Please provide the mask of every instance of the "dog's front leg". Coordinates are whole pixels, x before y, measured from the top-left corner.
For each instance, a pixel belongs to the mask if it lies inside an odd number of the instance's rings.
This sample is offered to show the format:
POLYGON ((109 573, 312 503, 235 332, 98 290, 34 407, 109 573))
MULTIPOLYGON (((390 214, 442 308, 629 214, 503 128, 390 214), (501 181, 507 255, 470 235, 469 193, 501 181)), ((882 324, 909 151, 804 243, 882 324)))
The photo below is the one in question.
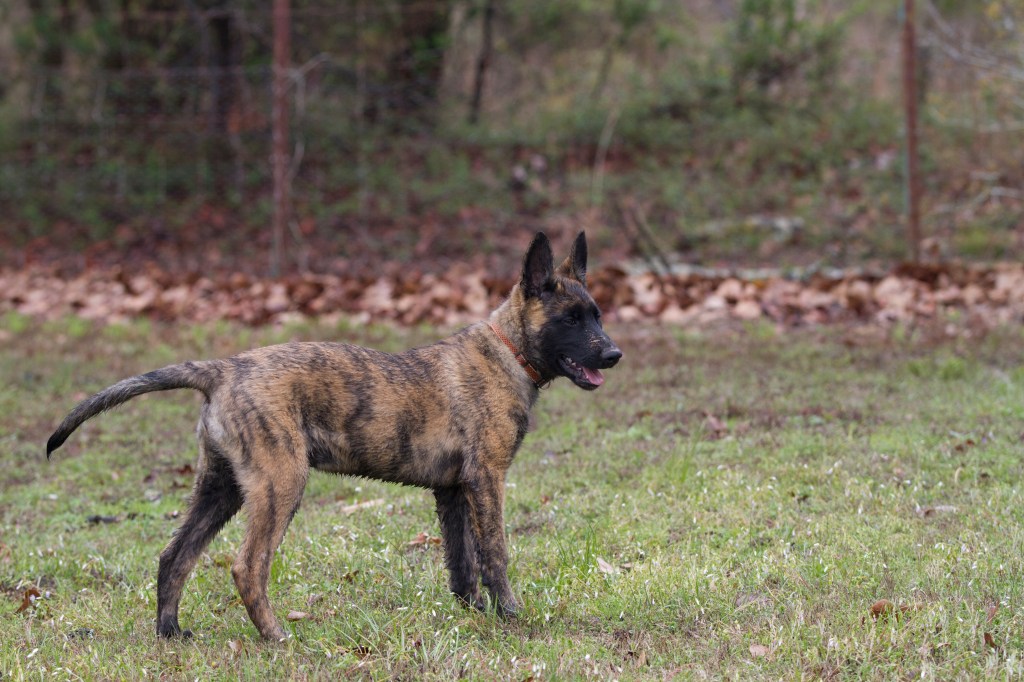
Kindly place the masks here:
POLYGON ((449 571, 449 583, 452 592, 467 605, 481 610, 485 608, 480 596, 479 583, 478 546, 474 529, 468 500, 464 489, 457 486, 436 488, 434 492, 444 545, 446 564, 449 571))
POLYGON ((477 539, 481 563, 482 582, 489 590, 499 613, 504 616, 515 616, 520 606, 513 595, 507 574, 508 554, 503 517, 505 472, 496 472, 481 468, 477 475, 465 487, 477 539))

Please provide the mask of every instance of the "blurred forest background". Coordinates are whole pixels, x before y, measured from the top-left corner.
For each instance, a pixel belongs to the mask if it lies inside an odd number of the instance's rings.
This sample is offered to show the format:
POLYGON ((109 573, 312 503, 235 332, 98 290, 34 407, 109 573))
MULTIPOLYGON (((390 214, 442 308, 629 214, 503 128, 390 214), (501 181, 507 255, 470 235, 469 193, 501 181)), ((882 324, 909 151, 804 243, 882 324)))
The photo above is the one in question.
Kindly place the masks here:
MULTIPOLYGON (((905 257, 899 2, 807 0, 377 0, 292 0, 290 21, 288 178, 290 219, 281 244, 272 244, 271 144, 274 16, 266 0, 119 0, 7 0, 0 13, 0 267, 54 262, 67 270, 111 263, 130 268, 147 261, 180 272, 237 271, 263 275, 277 262, 284 273, 371 270, 388 260, 414 264, 425 273, 464 261, 512 272, 530 232, 545 228, 557 241, 584 228, 606 260, 631 258, 738 266, 839 266, 897 262, 905 257)), ((924 255, 931 259, 997 260, 1017 257, 1024 240, 1024 7, 1018 0, 918 0, 918 98, 921 113, 924 255)))

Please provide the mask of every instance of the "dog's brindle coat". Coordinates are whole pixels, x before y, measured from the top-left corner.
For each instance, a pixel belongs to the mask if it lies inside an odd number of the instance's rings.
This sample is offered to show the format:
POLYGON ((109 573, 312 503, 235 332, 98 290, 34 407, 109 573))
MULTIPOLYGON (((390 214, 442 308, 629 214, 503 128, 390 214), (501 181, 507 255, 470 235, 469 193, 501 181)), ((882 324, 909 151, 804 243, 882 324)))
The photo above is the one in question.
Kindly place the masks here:
POLYGON ((256 349, 225 360, 183 363, 123 380, 77 405, 47 442, 47 457, 86 419, 146 392, 183 388, 199 390, 205 397, 198 426, 199 456, 196 480, 188 514, 159 559, 157 633, 165 637, 180 635, 178 608, 183 586, 202 551, 227 521, 244 505, 248 519, 246 535, 231 571, 245 607, 262 636, 273 641, 286 637, 268 602, 267 588, 271 559, 299 505, 310 469, 366 477, 431 488, 435 496, 452 592, 467 603, 483 609, 478 580, 488 587, 499 612, 511 616, 518 608, 507 577, 507 551, 503 515, 506 473, 524 437, 539 385, 562 375, 588 391, 604 382, 599 370, 616 364, 622 353, 602 330, 599 311, 586 288, 586 242, 583 232, 575 240, 571 255, 555 270, 548 238, 539 232, 525 255, 521 280, 491 317, 435 344, 395 354, 334 343, 293 343, 256 349))

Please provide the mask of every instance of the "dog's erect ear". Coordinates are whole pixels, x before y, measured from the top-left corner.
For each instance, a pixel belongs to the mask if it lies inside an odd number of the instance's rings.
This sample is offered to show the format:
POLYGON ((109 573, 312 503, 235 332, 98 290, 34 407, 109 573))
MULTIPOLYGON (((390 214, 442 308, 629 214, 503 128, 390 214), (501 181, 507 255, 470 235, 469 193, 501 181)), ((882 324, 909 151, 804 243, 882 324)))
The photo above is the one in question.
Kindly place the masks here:
POLYGON ((586 286, 587 257, 587 246, 585 233, 581 231, 574 241, 570 254, 562 263, 559 267, 558 273, 564 276, 572 278, 578 281, 586 286))
POLYGON ((524 259, 521 282, 522 289, 527 298, 539 296, 550 284, 553 274, 553 255, 549 240, 543 232, 538 232, 531 243, 524 259))

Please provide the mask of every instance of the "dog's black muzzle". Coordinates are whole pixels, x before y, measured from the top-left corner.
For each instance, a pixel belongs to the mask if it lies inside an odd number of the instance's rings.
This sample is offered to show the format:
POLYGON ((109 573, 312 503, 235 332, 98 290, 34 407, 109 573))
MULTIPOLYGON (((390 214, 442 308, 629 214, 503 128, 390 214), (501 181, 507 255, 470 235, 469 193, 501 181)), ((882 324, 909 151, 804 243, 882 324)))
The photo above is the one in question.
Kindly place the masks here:
POLYGON ((605 369, 610 368, 616 365, 623 355, 622 351, 613 343, 609 342, 609 345, 601 352, 599 369, 605 369))
POLYGON ((557 352, 559 374, 568 377, 579 387, 585 390, 594 390, 603 384, 605 380, 601 370, 615 366, 624 354, 611 339, 599 328, 589 329, 587 335, 568 338, 562 347, 557 352), (578 353, 581 347, 590 351, 585 353, 578 353))

